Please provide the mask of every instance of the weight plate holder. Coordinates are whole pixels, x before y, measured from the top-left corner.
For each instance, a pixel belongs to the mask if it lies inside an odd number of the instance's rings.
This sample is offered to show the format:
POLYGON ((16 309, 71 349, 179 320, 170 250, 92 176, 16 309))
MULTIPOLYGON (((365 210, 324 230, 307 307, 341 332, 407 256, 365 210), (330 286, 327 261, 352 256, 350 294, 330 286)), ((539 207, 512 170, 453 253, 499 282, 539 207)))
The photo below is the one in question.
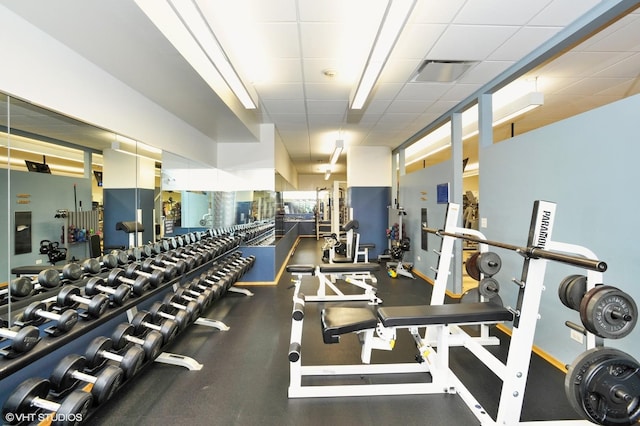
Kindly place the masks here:
POLYGON ((595 287, 587 292, 582 299, 580 305, 580 317, 585 329, 599 337, 605 338, 618 339, 626 336, 631 333, 637 321, 637 307, 634 300, 631 296, 615 287, 606 285, 601 285, 595 287))
POLYGON ((627 354, 614 348, 597 347, 584 352, 575 359, 568 369, 565 381, 565 392, 570 403, 577 413, 598 424, 605 425, 632 425, 637 423, 640 418, 640 366, 634 358, 627 354))

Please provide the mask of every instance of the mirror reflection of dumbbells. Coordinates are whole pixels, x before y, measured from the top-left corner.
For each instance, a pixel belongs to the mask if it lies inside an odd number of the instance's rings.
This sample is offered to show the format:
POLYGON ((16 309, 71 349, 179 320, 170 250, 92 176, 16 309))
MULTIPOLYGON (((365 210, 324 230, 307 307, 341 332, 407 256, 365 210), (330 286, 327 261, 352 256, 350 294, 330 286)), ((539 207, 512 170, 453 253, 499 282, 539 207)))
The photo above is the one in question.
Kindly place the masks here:
POLYGON ((81 305, 87 306, 85 311, 78 314, 85 319, 93 319, 98 318, 105 313, 109 306, 109 297, 102 293, 96 294, 91 297, 84 297, 81 293, 81 289, 72 285, 68 285, 61 288, 57 296, 57 304, 64 308, 71 308, 76 309, 81 305))
POLYGON ((73 309, 68 309, 60 313, 53 312, 47 309, 48 307, 45 302, 33 302, 25 308, 20 319, 15 323, 20 326, 27 325, 32 325, 37 326, 51 321, 54 324, 43 331, 54 337, 61 335, 71 330, 76 324, 78 320, 78 313, 73 309))
POLYGON ((10 424, 20 424, 24 418, 32 414, 43 412, 56 413, 56 417, 60 419, 69 419, 70 423, 82 421, 87 418, 87 415, 92 405, 93 398, 91 394, 80 390, 74 390, 58 402, 48 399, 51 386, 49 380, 41 378, 29 378, 16 387, 12 393, 7 398, 3 407, 3 420, 10 424))
POLYGON ((207 262, 211 259, 212 255, 209 250, 205 250, 199 247, 195 246, 187 246, 180 248, 176 249, 175 252, 178 256, 186 257, 187 256, 193 256, 196 260, 196 264, 200 265, 207 262))
POLYGON ((149 309, 153 323, 158 323, 163 320, 170 320, 175 322, 178 327, 178 331, 182 331, 189 325, 190 321, 190 317, 188 313, 184 310, 178 310, 170 309, 167 305, 162 303, 163 302, 155 301, 149 309), (169 311, 176 311, 170 314, 169 311))
POLYGON ((145 354, 145 360, 150 361, 155 360, 161 352, 163 342, 163 338, 161 334, 155 330, 151 330, 142 336, 136 336, 135 327, 128 323, 121 323, 115 329, 111 337, 113 343, 113 347, 117 352, 123 349, 130 343, 140 346, 143 350, 145 354))
POLYGON ((148 258, 143 261, 141 265, 142 271, 149 273, 153 272, 155 270, 162 272, 166 281, 170 281, 174 279, 178 275, 179 271, 175 266, 171 265, 161 266, 163 265, 156 265, 154 258, 148 258))
POLYGON ((106 285, 106 281, 100 277, 91 277, 85 284, 85 293, 90 296, 94 296, 100 294, 106 294, 111 304, 115 306, 121 306, 130 298, 131 290, 131 286, 124 284, 119 285, 116 287, 110 287, 106 285))
POLYGON ((48 268, 40 271, 36 277, 21 276, 14 279, 10 282, 9 291, 13 300, 21 300, 34 294, 51 290, 60 286, 63 281, 77 281, 82 275, 82 271, 80 265, 73 263, 69 263, 64 266, 61 272, 53 268, 48 268))
POLYGON ((88 258, 82 262, 82 270, 91 275, 95 275, 101 272, 112 269, 118 266, 118 262, 116 256, 112 254, 107 254, 97 258, 88 258))
POLYGON ((87 364, 85 357, 75 354, 71 354, 64 357, 53 370, 49 379, 53 390, 61 394, 67 393, 70 389, 77 389, 82 382, 92 384, 90 392, 93 397, 93 401, 94 405, 99 405, 109 400, 118 389, 123 381, 124 375, 123 370, 116 366, 112 365, 107 365, 99 371, 93 374, 89 374, 84 371, 87 364))
POLYGON ((204 256, 197 252, 190 251, 185 247, 179 247, 171 252, 167 253, 177 259, 182 259, 189 264, 190 261, 193 265, 192 269, 201 265, 206 261, 204 256))
POLYGON ((162 301, 162 303, 176 310, 184 310, 188 314, 189 318, 189 322, 193 322, 200 317, 202 310, 202 306, 194 301, 183 301, 178 298, 175 293, 170 292, 165 295, 162 301))
POLYGON ((150 330, 154 330, 160 333, 163 338, 163 345, 165 345, 175 337, 178 331, 178 325, 173 319, 162 319, 159 321, 155 321, 152 315, 147 311, 140 311, 135 314, 130 323, 134 327, 134 331, 137 336, 143 335, 150 330))
POLYGON ((41 339, 39 329, 34 326, 26 325, 28 326, 9 328, 4 326, 0 328, 0 344, 9 341, 11 342, 10 346, 1 349, 0 354, 7 358, 13 358, 18 355, 30 351, 41 339))
POLYGON ((103 368, 109 360, 115 362, 123 372, 126 379, 133 377, 139 371, 143 364, 145 359, 145 354, 143 349, 137 345, 131 345, 127 347, 120 353, 113 351, 113 343, 111 339, 103 336, 99 336, 92 340, 87 348, 85 355, 88 371, 94 371, 103 368))
POLYGON ((127 278, 125 274, 125 270, 120 268, 113 268, 110 272, 107 278, 107 285, 114 287, 123 284, 129 285, 134 295, 139 296, 145 293, 152 286, 148 278, 141 276, 137 276, 135 279, 127 278))
POLYGON ((162 284, 164 280, 164 275, 163 271, 155 269, 150 272, 143 271, 141 265, 137 263, 130 263, 125 270, 125 277, 132 279, 136 279, 139 277, 143 277, 147 279, 153 288, 156 288, 162 284))

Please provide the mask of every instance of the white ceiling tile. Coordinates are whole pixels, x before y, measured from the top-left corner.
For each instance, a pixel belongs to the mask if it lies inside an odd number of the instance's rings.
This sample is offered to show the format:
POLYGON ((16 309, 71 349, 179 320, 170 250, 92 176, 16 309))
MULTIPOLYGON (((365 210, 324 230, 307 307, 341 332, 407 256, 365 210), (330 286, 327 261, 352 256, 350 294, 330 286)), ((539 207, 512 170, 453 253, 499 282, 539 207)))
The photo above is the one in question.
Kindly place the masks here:
POLYGON ((405 83, 378 83, 375 87, 370 96, 371 99, 380 100, 393 100, 398 96, 398 92, 404 87, 405 83))
POLYGON ((302 68, 300 60, 291 58, 292 59, 272 59, 267 63, 268 70, 265 70, 264 75, 264 79, 256 84, 260 85, 297 83, 303 81, 302 68))
POLYGON ((303 85, 300 83, 291 83, 289 84, 256 84, 256 88, 259 94, 261 99, 298 99, 303 98, 303 85))
POLYGON ((574 0, 553 0, 532 19, 529 23, 529 25, 551 26, 566 26, 600 2, 599 0, 582 0, 578 2, 574 0))
POLYGON ((547 41, 559 31, 560 27, 523 27, 494 51, 487 59, 490 60, 513 61, 519 60, 547 41))
POLYGON ((607 52, 592 52, 588 53, 582 52, 572 52, 565 55, 545 69, 545 74, 550 74, 554 76, 586 76, 600 71, 628 57, 630 53, 622 52, 609 53, 607 52))
POLYGON ((333 114, 321 114, 310 116, 308 121, 310 126, 330 126, 336 129, 340 127, 345 121, 345 116, 341 113, 335 113, 333 114))
POLYGON ((442 101, 453 101, 458 102, 462 101, 478 89, 479 89, 479 85, 471 84, 463 84, 459 83, 452 86, 440 99, 442 101))
POLYGON ((292 23, 268 23, 258 24, 257 26, 266 46, 264 54, 269 58, 300 58, 300 47, 298 39, 298 25, 294 22, 292 23))
MULTIPOLYGON (((284 0, 254 1, 248 0, 251 4, 251 11, 256 22, 273 22, 296 21, 297 17, 296 6, 296 0, 284 0)), ((239 0, 234 0, 235 2, 239 0)))
POLYGON ((366 61, 366 57, 360 56, 360 60, 354 55, 354 62, 357 61, 362 65, 356 67, 343 66, 343 62, 338 58, 333 57, 327 58, 321 58, 305 59, 303 63, 304 73, 304 80, 308 83, 318 83, 342 85, 346 85, 350 87, 355 84, 359 76, 360 69, 363 68, 366 61), (325 70, 334 70, 337 74, 331 78, 327 77, 324 73, 325 70))
POLYGON ((518 27, 496 26, 486 26, 452 25, 445 32, 442 37, 428 54, 426 59, 443 60, 480 60, 484 59, 491 53, 501 45, 518 30, 518 27))
POLYGON ((398 99, 409 100, 434 101, 440 99, 446 92, 450 90, 452 84, 446 83, 408 83, 400 92, 398 95, 398 99))
POLYGON ((427 105, 427 101, 417 100, 394 100, 391 104, 387 110, 385 115, 395 117, 395 113, 415 113, 419 114, 425 111, 427 105))
POLYGON ((292 114, 270 114, 270 115, 276 124, 280 122, 283 123, 289 123, 293 125, 307 125, 307 115, 303 112, 292 114))
POLYGON ((624 83, 626 79, 600 78, 590 78, 586 79, 582 79, 572 84, 565 87, 556 93, 578 96, 584 95, 584 96, 596 94, 614 86, 624 83))
POLYGON ((347 86, 336 84, 318 84, 312 83, 310 84, 305 84, 305 91, 307 100, 348 100, 351 88, 347 86))
POLYGON ((335 114, 342 111, 346 111, 348 107, 348 100, 334 101, 324 101, 310 100, 306 102, 307 106, 307 112, 310 114, 335 114))
POLYGON ((525 25, 548 4, 550 0, 539 1, 523 0, 483 0, 481 1, 468 1, 462 8, 453 21, 457 24, 505 25, 525 25))
POLYGON ((393 50, 394 64, 396 59, 406 59, 410 58, 419 60, 423 58, 432 47, 446 29, 448 25, 442 24, 409 24, 402 32, 393 50))
POLYGON ((275 100, 263 99, 262 102, 264 106, 267 110, 270 115, 275 114, 291 114, 298 113, 304 110, 305 104, 302 99, 286 100, 275 100))
POLYGON ((513 62, 507 61, 486 61, 482 62, 479 62, 463 75, 458 81, 458 83, 465 84, 483 84, 491 80, 504 71, 513 64, 513 62))
POLYGON ((640 52, 626 57, 610 66, 595 74, 595 77, 620 77, 634 79, 638 76, 640 68, 640 52))
POLYGON ((619 24, 604 31, 598 36, 578 47, 576 50, 586 50, 594 52, 610 52, 633 51, 640 51, 640 37, 637 36, 640 34, 640 15, 632 15, 624 18, 619 24))
POLYGON ((394 59, 389 63, 394 65, 392 66, 385 67, 379 78, 378 83, 406 83, 411 80, 414 74, 422 63, 421 59, 399 60, 394 59))
POLYGON ((418 1, 412 13, 410 22, 415 23, 443 23, 448 24, 454 18, 466 1, 467 0, 449 0, 445 1, 418 1))

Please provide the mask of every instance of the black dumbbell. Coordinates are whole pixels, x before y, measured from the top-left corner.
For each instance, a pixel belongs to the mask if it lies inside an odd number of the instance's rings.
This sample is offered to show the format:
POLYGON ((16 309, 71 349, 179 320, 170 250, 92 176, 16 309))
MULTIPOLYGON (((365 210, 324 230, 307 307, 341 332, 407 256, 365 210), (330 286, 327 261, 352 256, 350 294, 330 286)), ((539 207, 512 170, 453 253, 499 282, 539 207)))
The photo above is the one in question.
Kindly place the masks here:
POLYGON ((28 297, 36 290, 41 289, 45 291, 59 287, 64 280, 74 281, 82 277, 82 271, 80 266, 75 263, 65 264, 61 272, 53 268, 48 268, 43 270, 38 273, 37 277, 33 278, 22 276, 12 280, 10 284, 10 289, 11 297, 18 300, 28 297))
POLYGON ((129 278, 136 278, 140 276, 147 278, 150 284, 155 288, 162 284, 164 279, 164 275, 163 271, 155 269, 150 272, 145 272, 141 269, 141 265, 137 263, 130 263, 125 270, 125 275, 129 278))
POLYGON ((91 393, 95 405, 99 405, 110 399, 122 383, 124 374, 122 369, 112 365, 108 365, 99 371, 96 375, 88 374, 83 371, 87 364, 86 360, 83 356, 75 354, 71 354, 64 357, 53 370, 49 380, 53 388, 57 391, 62 393, 75 387, 80 381, 92 384, 91 393))
POLYGON ((85 283, 85 293, 90 296, 101 294, 107 294, 110 301, 113 305, 121 306, 129 299, 131 292, 131 287, 125 284, 122 284, 114 288, 107 286, 103 278, 99 277, 92 277, 85 283))
POLYGON ((25 326, 15 330, 4 327, 0 328, 0 338, 6 339, 11 341, 11 350, 18 353, 28 352, 30 350, 41 340, 39 330, 36 326, 25 326))
POLYGON ((140 260, 142 256, 142 252, 140 248, 138 247, 132 247, 127 250, 127 252, 128 260, 134 262, 138 261, 140 260))
POLYGON ((151 258, 148 258, 143 261, 141 265, 141 269, 145 272, 151 272, 155 270, 161 271, 164 275, 164 278, 168 281, 173 280, 179 272, 177 268, 173 265, 159 266, 155 264, 155 259, 151 258))
POLYGON ((115 268, 110 271, 107 280, 108 285, 113 286, 117 286, 121 284, 126 284, 131 286, 133 293, 138 296, 142 295, 151 285, 147 277, 139 276, 135 279, 126 278, 124 269, 119 268, 115 268))
POLYGON ((43 302, 34 302, 26 307, 22 315, 22 319, 25 321, 31 322, 35 325, 43 324, 49 320, 55 322, 54 329, 46 331, 50 334, 56 335, 66 333, 74 327, 78 320, 78 315, 77 311, 70 309, 64 311, 60 313, 56 313, 46 310, 47 305, 43 302))
POLYGON ((167 254, 171 255, 175 259, 183 259, 186 263, 192 262, 192 267, 196 267, 199 266, 207 260, 199 253, 191 250, 187 250, 186 247, 180 247, 167 254))
POLYGON ((56 298, 58 306, 76 308, 81 304, 87 305, 86 313, 89 317, 96 318, 100 317, 106 311, 109 306, 109 298, 105 295, 101 293, 89 298, 81 296, 81 289, 72 285, 68 285, 61 288, 56 298))
POLYGON ((118 363, 118 367, 123 371, 125 378, 131 378, 137 373, 143 364, 145 357, 144 351, 140 346, 134 345, 130 346, 120 354, 111 351, 113 347, 113 343, 111 339, 103 336, 98 336, 90 342, 85 354, 88 369, 92 370, 101 367, 108 360, 118 363))
POLYGON ((129 343, 141 346, 144 351, 146 360, 154 360, 160 353, 163 341, 162 335, 158 332, 154 330, 149 331, 143 338, 137 337, 135 335, 135 329, 130 323, 122 323, 117 326, 112 335, 113 348, 118 351, 124 348, 129 343))
POLYGON ((149 330, 154 330, 160 333, 163 338, 163 344, 166 344, 175 337, 178 331, 178 325, 173 319, 162 319, 162 321, 157 321, 161 324, 155 324, 152 316, 149 312, 143 311, 138 311, 131 320, 131 324, 134 328, 135 335, 144 335, 149 330))
POLYGON ((116 257, 118 265, 123 265, 127 264, 129 260, 127 252, 122 250, 111 250, 110 254, 116 257))
POLYGON ((3 420, 10 424, 15 424, 22 423, 21 419, 32 414, 36 414, 42 410, 52 413, 56 413, 57 418, 64 420, 69 420, 69 424, 74 424, 82 421, 87 418, 87 415, 92 404, 93 398, 91 394, 80 390, 74 390, 59 402, 52 401, 47 399, 52 384, 46 379, 33 377, 26 380, 16 387, 6 400, 3 407, 3 420))
POLYGON ((195 278, 186 284, 187 288, 199 292, 203 292, 207 291, 211 293, 211 297, 214 301, 219 298, 224 288, 222 285, 217 282, 211 281, 210 283, 205 281, 200 278, 195 278))
POLYGON ((205 292, 199 292, 191 289, 184 286, 179 286, 174 292, 177 298, 183 301, 188 302, 196 302, 202 311, 211 303, 213 293, 208 290, 205 292))
POLYGON ((189 314, 183 310, 179 310, 174 313, 176 314, 170 314, 168 311, 168 306, 158 301, 153 303, 149 309, 150 315, 151 313, 152 321, 159 322, 164 319, 174 321, 177 325, 179 331, 184 330, 189 323, 190 319, 189 314))
POLYGON ((89 258, 83 261, 81 267, 84 272, 88 274, 94 275, 99 273, 104 270, 108 270, 114 268, 118 266, 118 262, 117 257, 113 254, 107 254, 98 258, 89 258))
POLYGON ((154 262, 157 266, 165 266, 170 265, 175 267, 180 275, 184 274, 186 271, 191 269, 188 263, 181 259, 175 259, 165 253, 157 255, 153 258, 154 262))
POLYGON ((176 293, 167 293, 161 302, 177 310, 184 310, 188 315, 190 323, 191 322, 198 318, 201 313, 201 305, 193 301, 187 301, 186 304, 182 304, 175 294, 176 293))

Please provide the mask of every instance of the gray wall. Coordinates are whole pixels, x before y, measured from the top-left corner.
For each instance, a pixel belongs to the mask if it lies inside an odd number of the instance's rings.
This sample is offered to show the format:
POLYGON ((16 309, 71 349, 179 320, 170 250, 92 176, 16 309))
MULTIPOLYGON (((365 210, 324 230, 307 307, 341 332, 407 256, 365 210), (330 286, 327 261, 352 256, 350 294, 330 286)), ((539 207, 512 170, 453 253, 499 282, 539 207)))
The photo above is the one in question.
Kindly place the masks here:
MULTIPOLYGON (((635 281, 640 274, 640 263, 636 258, 634 230, 640 205, 636 187, 640 181, 640 168, 637 163, 640 153, 640 145, 637 140, 640 129, 640 96, 635 96, 490 146, 480 150, 480 218, 487 218, 487 228, 480 228, 488 239, 526 246, 533 202, 538 199, 558 203, 552 240, 587 247, 608 264, 608 270, 604 275, 605 284, 616 286, 629 294, 640 304, 640 288, 635 281)), ((413 260, 418 271, 432 278, 436 275, 428 268, 437 266, 437 257, 431 250, 440 248, 440 239, 432 235, 429 239, 429 252, 420 250, 420 208, 427 207, 429 227, 440 228, 444 223, 445 206, 436 203, 436 184, 451 181, 451 161, 400 177, 400 203, 409 212, 405 219, 412 242, 412 251, 407 254, 406 260, 413 260)), ((534 344, 563 363, 569 363, 584 350, 584 346, 571 339, 569 330, 563 323, 568 320, 581 324, 579 313, 562 306, 557 293, 558 284, 565 276, 585 271, 550 261, 545 278, 545 286, 534 344)), ((523 259, 512 251, 494 249, 502 256, 503 268, 496 276, 501 285, 500 293, 506 305, 516 306, 517 287, 510 280, 521 275, 523 259)), ((640 331, 637 327, 629 336, 618 340, 606 340, 606 346, 616 347, 639 359, 640 331)), ((454 264, 447 288, 457 293, 459 289, 454 287, 461 267, 459 262, 454 264)))

